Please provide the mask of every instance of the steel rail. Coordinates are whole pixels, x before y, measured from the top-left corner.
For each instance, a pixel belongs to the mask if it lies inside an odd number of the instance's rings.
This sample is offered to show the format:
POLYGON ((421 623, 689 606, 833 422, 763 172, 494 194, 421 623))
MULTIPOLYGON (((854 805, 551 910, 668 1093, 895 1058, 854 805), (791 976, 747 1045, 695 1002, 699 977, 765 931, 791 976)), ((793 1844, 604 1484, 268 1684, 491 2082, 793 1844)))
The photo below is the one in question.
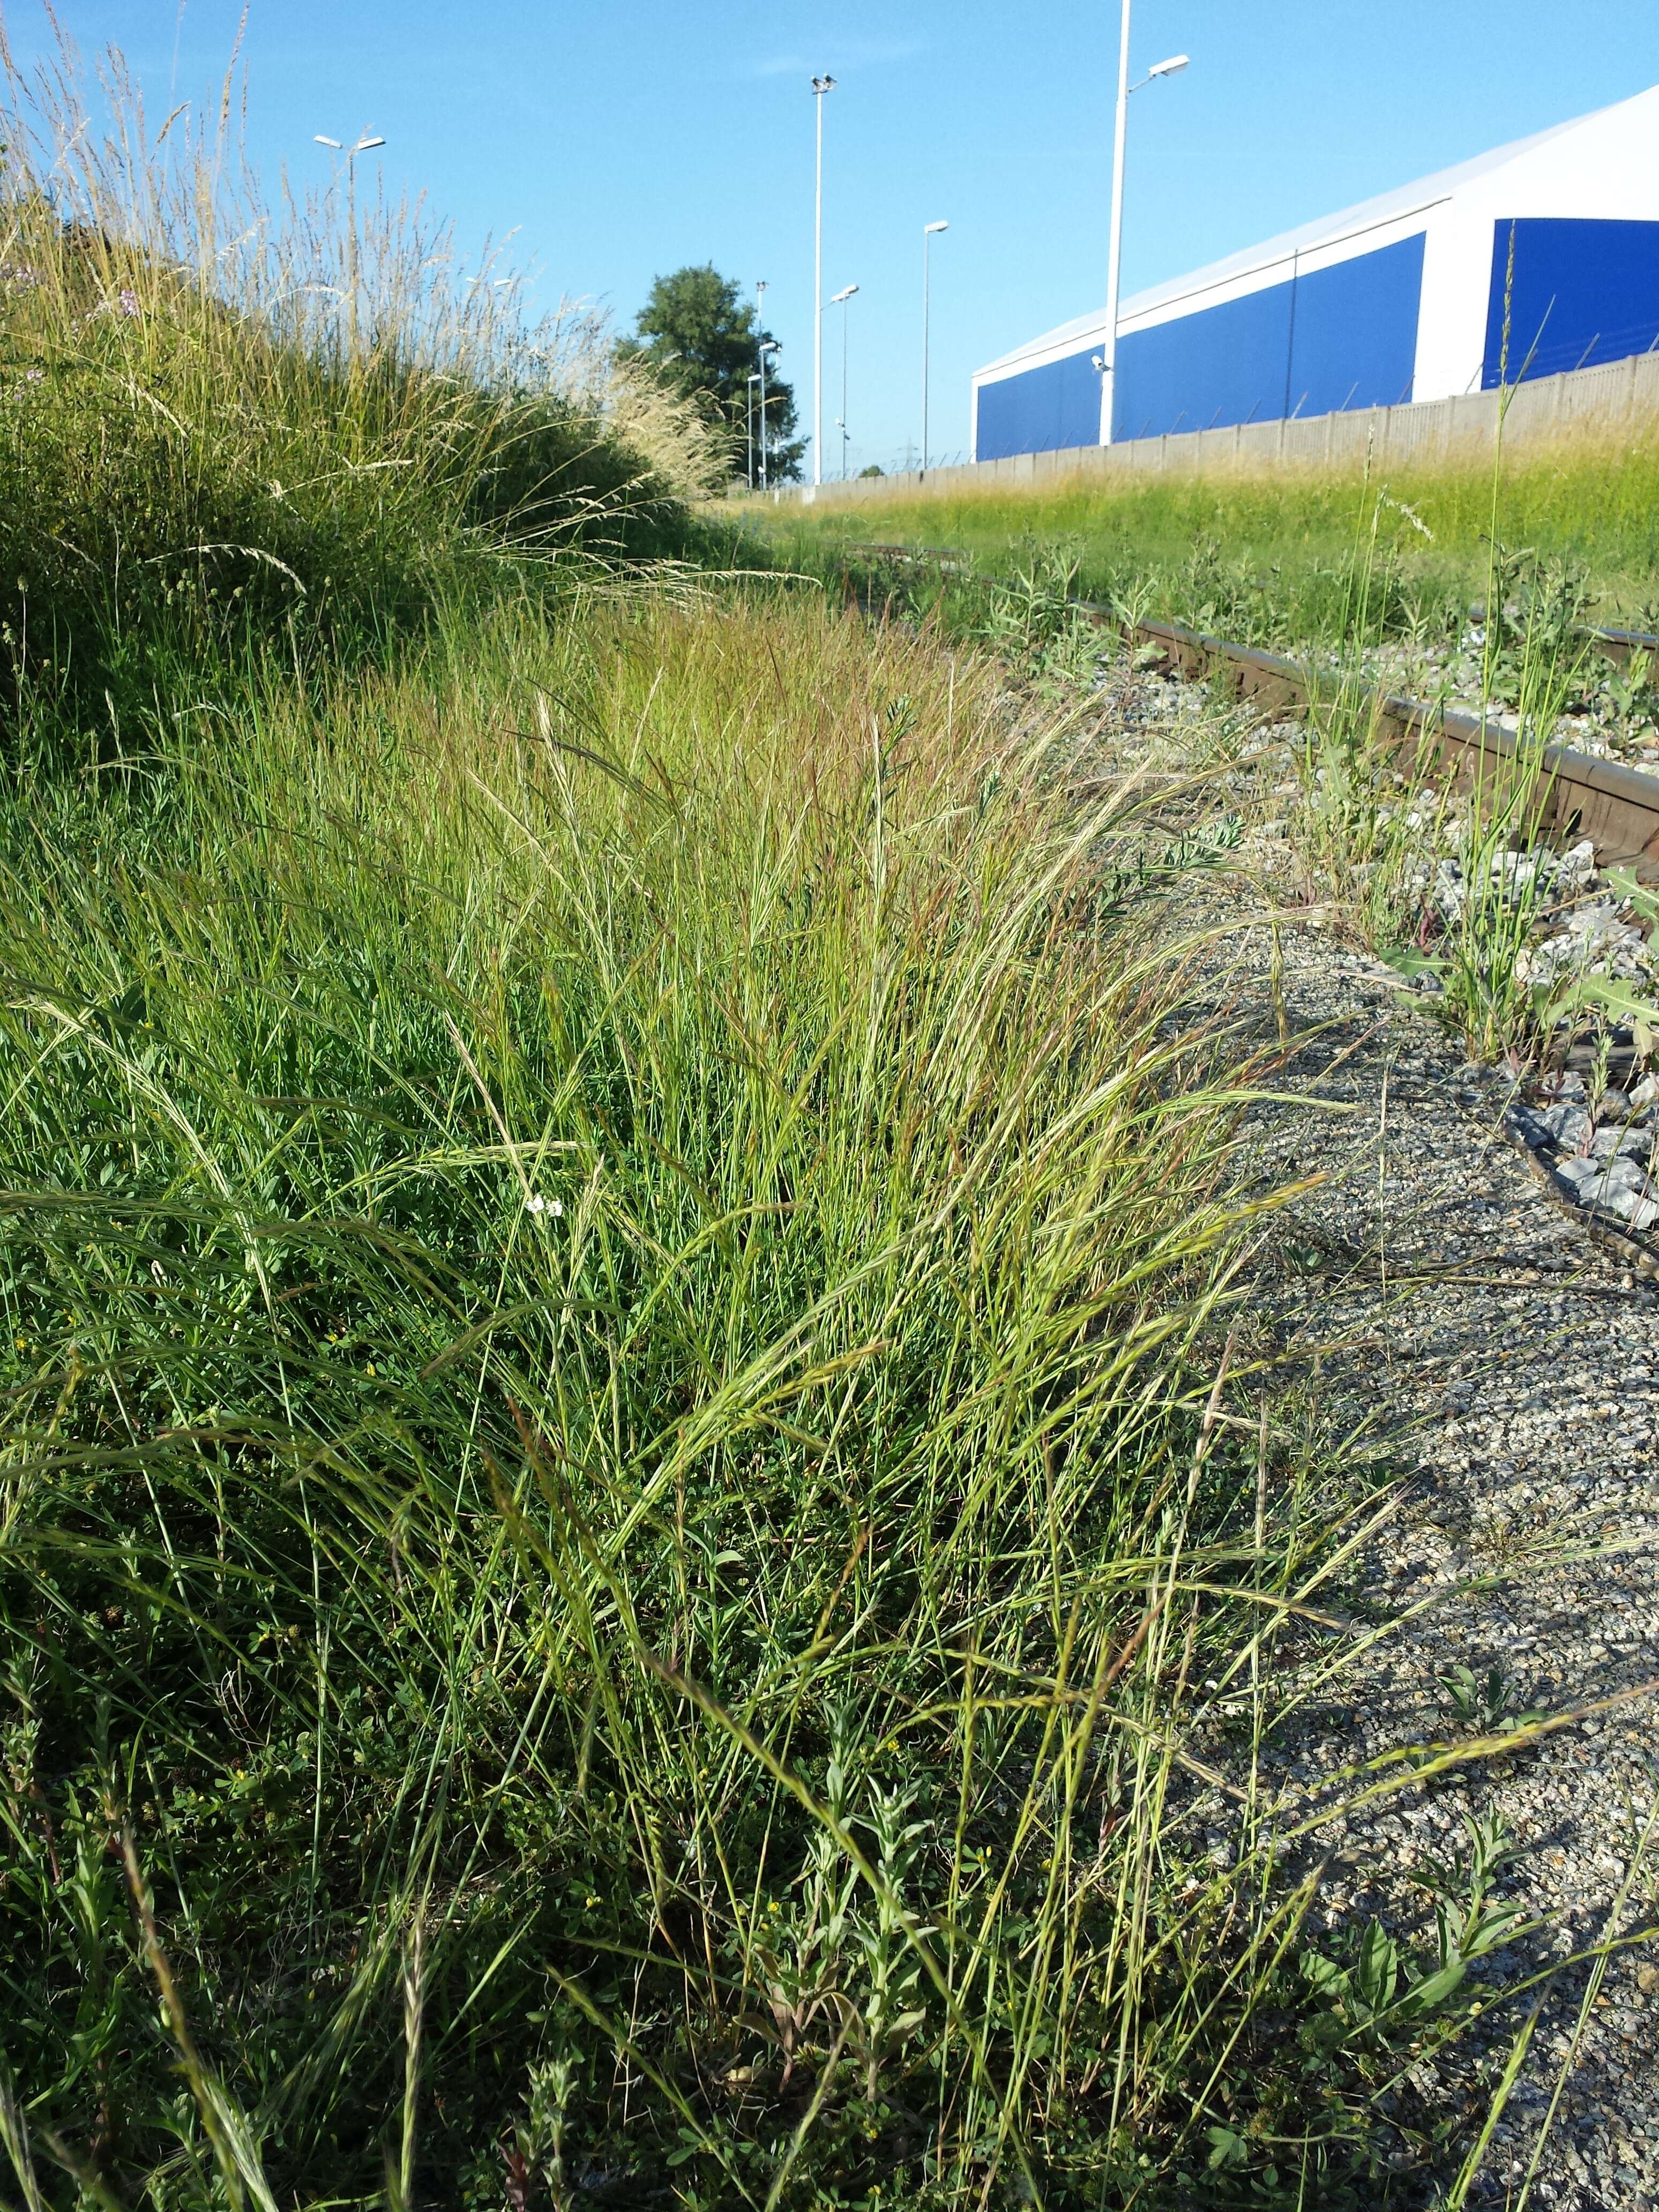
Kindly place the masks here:
MULTIPOLYGON (((1380 684, 1362 684, 1278 653, 1209 635, 1176 623, 1145 618, 1135 625, 1134 638, 1159 650, 1164 665, 1190 677, 1218 684, 1267 714, 1304 715, 1312 703, 1346 696, 1389 746, 1449 767, 1460 787, 1494 792, 1516 775, 1535 779, 1528 805, 1533 824, 1561 838, 1590 838, 1599 864, 1630 866, 1643 879, 1659 879, 1659 776, 1552 743, 1535 751, 1490 717, 1393 693, 1380 684)), ((972 575, 969 556, 947 549, 851 544, 843 553, 936 569, 988 587, 1000 580, 972 575)), ((1639 652, 1659 657, 1659 635, 1599 629, 1583 633, 1587 644, 1626 664, 1639 652)), ((1097 602, 1073 599, 1070 603, 1088 619, 1124 632, 1118 612, 1097 602)))

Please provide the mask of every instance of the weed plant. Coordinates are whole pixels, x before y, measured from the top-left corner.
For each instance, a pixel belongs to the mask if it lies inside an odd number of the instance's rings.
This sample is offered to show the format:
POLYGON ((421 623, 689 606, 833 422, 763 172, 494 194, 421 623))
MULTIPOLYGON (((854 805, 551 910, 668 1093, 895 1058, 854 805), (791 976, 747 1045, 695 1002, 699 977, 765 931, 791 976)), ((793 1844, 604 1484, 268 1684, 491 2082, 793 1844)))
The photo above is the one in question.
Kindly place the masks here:
POLYGON ((1386 492, 1376 498, 1370 534, 1354 546, 1346 633, 1350 640, 1335 684, 1312 702, 1299 755, 1304 787, 1297 840, 1310 880, 1322 878, 1348 927, 1395 957, 1407 973, 1434 986, 1436 1008, 1479 1060, 1521 1061, 1540 1054, 1564 1019, 1571 1026, 1583 979, 1573 976, 1565 992, 1535 981, 1528 955, 1551 904, 1552 866, 1540 852, 1552 797, 1547 750, 1569 702, 1583 684, 1587 654, 1583 576, 1571 563, 1539 564, 1507 549, 1500 534, 1504 494, 1501 415, 1498 453, 1492 479, 1485 600, 1480 606, 1478 714, 1487 721, 1501 701, 1512 703, 1510 751, 1481 746, 1463 793, 1453 799, 1451 772, 1437 761, 1431 728, 1420 738, 1414 760, 1405 760, 1383 732, 1379 697, 1363 669, 1363 643, 1372 633, 1382 513, 1394 503, 1386 492))
MULTIPOLYGON (((1535 1060, 1607 1012, 1655 1026, 1654 1009, 1643 995, 1572 963, 1561 975, 1532 960, 1542 929, 1559 917, 1560 872, 1541 843, 1551 806, 1546 751, 1564 716, 1589 690, 1588 592, 1583 567, 1506 544, 1501 450, 1489 487, 1484 596, 1468 608, 1462 685, 1419 682, 1412 688, 1431 699, 1465 689, 1476 709, 1506 730, 1514 756, 1495 750, 1479 757, 1471 787, 1459 791, 1428 726, 1412 756, 1402 755, 1387 725, 1374 655, 1397 619, 1399 570, 1390 520, 1406 509, 1387 487, 1370 487, 1363 525, 1350 542, 1332 629, 1340 646, 1310 659, 1316 695, 1298 737, 1285 748, 1300 789, 1291 823, 1298 895, 1337 926, 1382 952, 1432 998, 1437 1010, 1479 1059, 1535 1060)), ((866 604, 889 617, 897 610, 988 644, 1018 680, 1041 697, 1075 699, 1102 680, 1103 634, 1079 611, 1079 563, 1075 550, 1028 551, 1024 565, 1006 580, 979 575, 960 550, 947 562, 913 562, 897 545, 848 564, 866 604)), ((1132 633, 1158 588, 1155 578, 1139 576, 1113 602, 1119 621, 1132 633)), ((1222 765, 1233 756, 1243 726, 1218 726, 1222 765)), ((1216 625, 1244 628, 1236 605, 1216 625)), ((1206 625, 1213 610, 1188 606, 1188 617, 1206 625)), ((1646 677, 1640 669, 1630 679, 1632 698, 1646 677)))

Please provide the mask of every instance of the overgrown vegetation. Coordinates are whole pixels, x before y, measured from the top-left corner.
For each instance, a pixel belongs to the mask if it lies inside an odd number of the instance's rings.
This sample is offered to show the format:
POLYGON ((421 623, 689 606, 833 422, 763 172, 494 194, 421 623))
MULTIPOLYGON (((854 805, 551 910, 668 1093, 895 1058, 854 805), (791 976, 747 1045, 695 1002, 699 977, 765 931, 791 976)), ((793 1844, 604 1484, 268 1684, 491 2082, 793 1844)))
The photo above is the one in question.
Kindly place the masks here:
MULTIPOLYGON (((763 513, 761 524, 798 563, 821 567, 846 544, 878 541, 959 549, 981 574, 1009 579, 1054 555, 1073 564, 1082 595, 1112 603, 1139 592, 1148 611, 1233 639, 1291 649, 1346 641, 1356 538, 1376 538, 1370 612, 1377 635, 1442 650, 1455 643, 1474 605, 1488 604, 1492 565, 1492 463, 1475 459, 1388 471, 1386 505, 1376 513, 1377 486, 1358 470, 1243 472, 1109 484, 1066 478, 1020 493, 986 491, 763 513)), ((1582 614, 1622 627, 1659 630, 1659 449, 1650 439, 1604 441, 1582 435, 1551 449, 1509 453, 1503 461, 1504 605, 1522 588, 1559 591, 1570 579, 1582 614)))
POLYGON ((56 784, 15 787, 6 834, 8 1389, 6 2045, 33 2142, 161 2203, 262 2191, 410 2198, 501 2202, 502 2143, 556 2203, 585 2179, 707 2202, 885 2196, 1093 2202, 1164 2181, 1223 2202, 1222 2173, 1340 2177, 1380 2140, 1341 2032, 1308 2078, 1293 2030, 1319 2014, 1297 1972, 1311 1885, 1277 1885, 1265 1808, 1225 1874, 1183 1810, 1197 1680, 1244 1682, 1261 1629, 1323 1564, 1328 1501, 1296 1438, 1206 1422, 1244 1229, 1217 1188, 1231 1095, 1206 1040, 1166 1029, 1171 984, 1090 888, 1108 810, 1069 821, 936 655, 789 613, 613 615, 536 642, 512 630, 304 710, 278 695, 88 804, 56 784), (125 1854, 158 1930, 134 1922, 125 1854))
POLYGON ((169 711, 164 695, 203 665, 270 650, 304 667, 368 651, 480 596, 539 592, 688 547, 685 499, 718 475, 721 459, 690 408, 640 371, 611 361, 592 319, 573 313, 526 331, 515 283, 464 279, 447 237, 410 209, 346 206, 341 186, 305 204, 267 205, 224 127, 150 126, 115 62, 106 90, 113 122, 100 135, 67 62, 32 82, 9 76, 0 184, 0 609, 6 720, 15 744, 44 718, 94 719, 118 750, 124 718, 169 711))
MULTIPOLYGON (((1600 880, 1587 845, 1565 854, 1549 848, 1552 783, 1545 751, 1552 740, 1656 764, 1659 730, 1647 654, 1617 668, 1591 647, 1585 627, 1590 603, 1581 566, 1509 547, 1504 470, 1488 477, 1485 579, 1449 648, 1421 629, 1398 639, 1401 570, 1389 523, 1403 508, 1386 485, 1367 485, 1341 574, 1328 651, 1293 636, 1297 657, 1317 678, 1305 720, 1280 726, 1265 755, 1249 712, 1218 722, 1212 769, 1222 769, 1248 737, 1253 775, 1280 764, 1274 806, 1290 836, 1290 884, 1298 902, 1395 964, 1479 1059, 1547 1066, 1589 1030, 1615 1025, 1622 1048, 1637 1049, 1632 1025, 1659 1034, 1653 962, 1643 944, 1653 902, 1623 872, 1615 885, 1600 880), (1431 737, 1409 757, 1388 732, 1382 702, 1391 688, 1480 712, 1505 733, 1468 776, 1443 763, 1431 737)), ((1110 601, 1085 601, 1079 556, 1065 550, 1034 554, 1010 577, 988 576, 962 553, 915 558, 896 542, 836 556, 836 580, 884 617, 921 621, 989 646, 1036 699, 1078 702, 1103 684, 1119 644, 1158 604, 1157 575, 1132 575, 1110 601)), ((1215 635, 1231 617, 1188 607, 1188 619, 1215 635)), ((1147 645, 1136 658, 1157 663, 1158 648, 1147 645)))
POLYGON ((1407 1786, 1416 1764, 1270 1787, 1260 1756, 1303 1656, 1345 1633, 1322 1595, 1363 1534, 1364 1485, 1332 1462, 1316 1393, 1283 1396, 1245 1294, 1270 1204, 1228 1189, 1232 1125, 1261 1073, 1188 1008, 1199 957, 1156 906, 1167 881, 1228 851, 1229 833, 1170 840, 1073 759, 1075 714, 1012 715, 998 663, 786 589, 690 588, 684 507, 709 455, 696 417, 589 343, 563 352, 429 271, 395 218, 339 233, 326 209, 225 227, 226 150, 144 138, 123 84, 101 155, 58 82, 11 90, 4 340, 16 369, 0 525, 18 574, 0 787, 0 1358, 8 1418, 0 1498, 0 2121, 9 2195, 38 2208, 672 2203, 685 2206, 1414 2204, 1448 2165, 1482 2080, 1419 2110, 1410 2071, 1461 2033, 1515 1914, 1498 1897, 1503 1839, 1480 1831, 1412 1929, 1322 1925, 1316 1836, 1352 1797, 1407 1786))

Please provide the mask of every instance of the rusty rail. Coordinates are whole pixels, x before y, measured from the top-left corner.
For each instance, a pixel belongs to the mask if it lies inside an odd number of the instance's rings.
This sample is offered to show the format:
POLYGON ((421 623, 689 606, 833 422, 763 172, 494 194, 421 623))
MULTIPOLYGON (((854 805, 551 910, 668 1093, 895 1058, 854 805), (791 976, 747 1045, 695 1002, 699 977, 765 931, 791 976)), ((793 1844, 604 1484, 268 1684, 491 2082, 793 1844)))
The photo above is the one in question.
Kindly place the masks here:
MULTIPOLYGON (((1551 743, 1526 763, 1540 774, 1536 820, 1559 837, 1591 838, 1600 864, 1629 866, 1644 878, 1659 878, 1659 776, 1551 743)), ((1465 787, 1501 781, 1521 752, 1514 732, 1476 714, 1404 697, 1370 685, 1357 688, 1357 702, 1384 741, 1402 750, 1432 751, 1465 787)), ((1139 624, 1138 635, 1163 648, 1168 661, 1184 673, 1224 684, 1237 696, 1273 713, 1305 713, 1310 697, 1333 697, 1341 680, 1271 653, 1206 636, 1178 625, 1148 620, 1139 624)), ((1110 621, 1109 611, 1089 609, 1110 621)))
MULTIPOLYGON (((1387 743, 1436 757, 1465 787, 1499 784, 1520 757, 1516 735, 1487 717, 1388 692, 1382 685, 1358 685, 1273 653, 1200 634, 1179 624, 1147 619, 1136 625, 1135 637, 1160 649, 1166 665, 1190 676, 1223 684, 1237 696, 1271 714, 1305 714, 1311 699, 1330 699, 1344 688, 1387 743)), ((1659 776, 1551 743, 1525 765, 1540 772, 1534 818, 1558 837, 1590 837, 1600 864, 1630 866, 1643 878, 1659 879, 1659 776)), ((850 545, 846 552, 954 572, 969 556, 930 548, 850 545)), ((1587 642, 1625 664, 1638 652, 1659 657, 1659 635, 1601 629, 1584 633, 1587 642)), ((1116 611, 1097 602, 1074 600, 1079 612, 1107 627, 1123 628, 1116 611)), ((965 580, 989 586, 995 580, 968 575, 965 580)))

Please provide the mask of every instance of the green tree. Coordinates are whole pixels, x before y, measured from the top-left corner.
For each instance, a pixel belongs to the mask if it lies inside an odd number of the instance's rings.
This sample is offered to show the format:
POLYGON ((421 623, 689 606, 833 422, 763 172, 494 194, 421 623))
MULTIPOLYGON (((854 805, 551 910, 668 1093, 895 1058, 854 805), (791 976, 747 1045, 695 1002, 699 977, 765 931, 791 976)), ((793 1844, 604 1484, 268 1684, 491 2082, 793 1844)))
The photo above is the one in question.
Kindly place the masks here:
MULTIPOLYGON (((623 355, 647 362, 678 390, 699 398, 731 434, 733 471, 742 473, 746 462, 750 375, 759 368, 761 346, 771 335, 757 325, 754 308, 740 297, 738 284, 707 264, 685 266, 654 279, 647 301, 637 315, 635 334, 618 347, 623 355)), ((793 438, 797 419, 792 386, 775 374, 776 355, 771 355, 765 385, 771 481, 798 477, 806 441, 793 438)))

